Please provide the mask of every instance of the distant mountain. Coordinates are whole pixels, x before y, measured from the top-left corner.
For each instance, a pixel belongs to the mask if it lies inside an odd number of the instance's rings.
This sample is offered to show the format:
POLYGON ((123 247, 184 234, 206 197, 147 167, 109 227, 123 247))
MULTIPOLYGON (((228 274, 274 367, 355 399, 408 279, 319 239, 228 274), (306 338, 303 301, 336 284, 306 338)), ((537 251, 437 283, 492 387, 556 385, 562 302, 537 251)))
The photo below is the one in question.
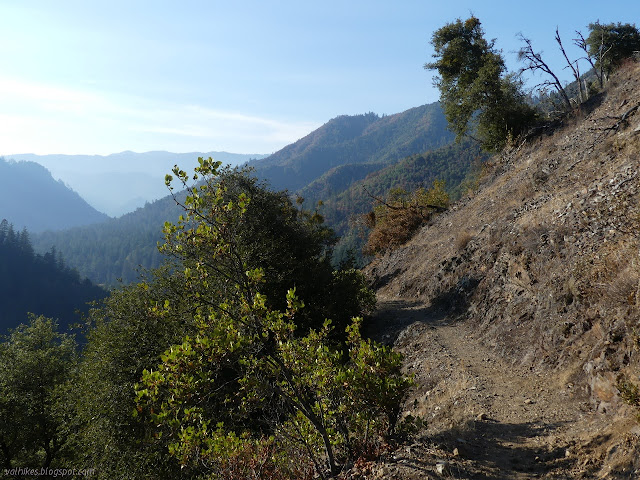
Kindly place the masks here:
MULTIPOLYGON (((469 172, 478 149, 470 144, 451 146, 453 139, 438 103, 411 109, 399 114, 380 117, 374 114, 337 117, 302 139, 268 157, 249 162, 258 177, 267 180, 273 189, 287 189, 292 193, 301 193, 307 200, 305 207, 312 208, 318 199, 326 202, 321 212, 339 233, 354 237, 354 233, 349 231, 349 217, 370 208, 372 200, 361 190, 363 180, 378 194, 384 194, 383 189, 393 186, 415 187, 421 184, 428 186, 435 179, 444 179, 453 192, 469 172)), ((111 285, 118 279, 129 282, 137 279, 136 268, 140 265, 147 268, 157 267, 163 259, 157 250, 157 243, 162 240, 162 226, 165 221, 176 221, 181 212, 171 197, 165 197, 119 218, 101 224, 33 236, 36 251, 43 252, 54 246, 70 264, 97 283, 111 285)), ((188 172, 191 164, 174 158, 173 163, 177 163, 188 172)), ((357 247, 357 242, 347 243, 339 248, 357 247)), ((224 159, 212 153, 213 158, 224 159)))
POLYGON ((50 155, 16 154, 6 157, 11 159, 32 161, 46 167, 56 179, 60 179, 78 193, 90 204, 98 210, 112 216, 119 216, 132 211, 148 202, 164 197, 168 193, 164 183, 164 177, 176 164, 187 172, 197 165, 197 157, 211 157, 226 164, 239 165, 251 160, 266 157, 260 154, 239 154, 224 152, 206 152, 174 153, 163 151, 139 153, 126 151, 106 156, 94 155, 50 155))
POLYGON ((80 225, 92 224, 106 220, 107 216, 92 207, 75 192, 70 189, 63 183, 55 180, 47 169, 37 163, 9 161, 0 158, 0 220, 5 219, 21 230, 24 226, 31 232, 41 232, 45 230, 61 230, 80 225))
POLYGON ((349 165, 349 169, 333 170, 333 178, 344 186, 350 179, 354 180, 363 178, 372 171, 383 167, 408 156, 437 148, 452 142, 454 137, 447 127, 447 123, 439 103, 435 103, 414 108, 401 113, 381 117, 373 113, 351 116, 340 116, 331 120, 321 127, 300 140, 265 158, 250 163, 256 170, 258 176, 269 181, 274 189, 287 189, 293 192, 300 190, 337 167, 349 165), (336 180, 336 174, 345 175, 347 180, 336 180))

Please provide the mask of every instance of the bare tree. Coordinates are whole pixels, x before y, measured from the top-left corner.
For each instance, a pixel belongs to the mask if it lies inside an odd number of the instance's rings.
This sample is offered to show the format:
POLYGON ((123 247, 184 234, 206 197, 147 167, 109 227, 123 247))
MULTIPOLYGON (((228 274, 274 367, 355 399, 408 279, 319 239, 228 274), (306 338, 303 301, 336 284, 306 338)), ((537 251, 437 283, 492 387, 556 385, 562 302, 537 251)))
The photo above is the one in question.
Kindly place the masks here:
MULTIPOLYGON (((585 52, 585 57, 581 58, 588 61, 594 71, 599 83, 601 89, 603 86, 603 77, 601 69, 596 68, 596 66, 591 55, 589 53, 588 49, 588 45, 584 37, 580 31, 576 31, 577 38, 573 40, 575 45, 585 52)), ((599 63, 602 64, 602 62, 599 63)))
POLYGON ((560 36, 558 26, 555 33, 555 39, 558 44, 561 51, 568 65, 571 69, 575 79, 578 85, 579 91, 579 103, 586 101, 587 97, 587 93, 586 88, 584 88, 580 77, 579 64, 579 59, 572 62, 569 58, 565 50, 560 36))
POLYGON ((563 101, 567 110, 572 108, 570 100, 563 86, 558 78, 548 65, 542 58, 541 53, 535 52, 532 46, 531 40, 519 34, 520 39, 525 43, 525 46, 520 49, 518 53, 518 59, 524 62, 526 66, 521 69, 521 73, 527 71, 540 71, 550 76, 553 80, 547 80, 535 86, 535 88, 548 87, 550 86, 556 89, 563 101))

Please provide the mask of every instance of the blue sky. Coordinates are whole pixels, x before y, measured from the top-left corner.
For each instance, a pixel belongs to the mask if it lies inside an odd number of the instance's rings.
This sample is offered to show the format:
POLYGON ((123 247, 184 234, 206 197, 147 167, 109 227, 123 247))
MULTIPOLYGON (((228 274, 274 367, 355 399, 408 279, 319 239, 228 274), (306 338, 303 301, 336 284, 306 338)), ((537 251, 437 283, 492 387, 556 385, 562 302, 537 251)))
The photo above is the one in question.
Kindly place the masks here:
POLYGON ((422 68, 431 58, 430 34, 447 22, 474 14, 482 21, 487 38, 496 38, 511 70, 518 69, 515 52, 521 46, 515 35, 522 32, 565 80, 571 79, 552 39, 557 25, 571 57, 580 56, 570 43, 576 29, 586 33, 590 21, 640 23, 640 1, 622 0, 605 3, 587 0, 518 2, 494 1, 325 0, 321 2, 291 1, 174 1, 0 0, 0 154, 25 153, 107 154, 126 150, 141 151, 166 150, 177 152, 222 150, 240 153, 271 153, 298 139, 337 115, 367 113, 392 114, 439 99, 432 85, 432 73, 422 68))

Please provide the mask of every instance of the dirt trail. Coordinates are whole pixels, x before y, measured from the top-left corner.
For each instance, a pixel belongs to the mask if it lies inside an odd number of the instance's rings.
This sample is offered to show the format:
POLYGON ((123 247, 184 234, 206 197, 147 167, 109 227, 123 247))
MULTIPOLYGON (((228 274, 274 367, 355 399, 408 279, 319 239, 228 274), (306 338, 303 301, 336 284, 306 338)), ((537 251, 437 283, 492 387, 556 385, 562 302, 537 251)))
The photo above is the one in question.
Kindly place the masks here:
POLYGON ((409 410, 427 420, 427 430, 418 442, 394 454, 372 478, 478 478, 501 479, 558 478, 609 478, 592 453, 605 445, 611 435, 606 432, 607 418, 593 412, 585 391, 567 381, 570 372, 540 372, 507 363, 492 349, 482 345, 468 325, 445 316, 436 309, 408 300, 379 298, 379 307, 370 331, 385 332, 377 339, 392 344, 404 354, 407 373, 414 374, 418 385, 409 403, 409 410))

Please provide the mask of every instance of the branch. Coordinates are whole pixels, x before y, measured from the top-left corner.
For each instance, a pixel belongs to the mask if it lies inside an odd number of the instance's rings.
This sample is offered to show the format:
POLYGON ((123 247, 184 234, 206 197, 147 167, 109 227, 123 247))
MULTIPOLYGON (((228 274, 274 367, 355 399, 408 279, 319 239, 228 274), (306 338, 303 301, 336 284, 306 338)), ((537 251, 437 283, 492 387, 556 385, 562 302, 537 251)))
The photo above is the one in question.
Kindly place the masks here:
POLYGON ((520 38, 526 45, 526 47, 521 48, 518 54, 519 60, 526 62, 526 66, 521 69, 521 73, 529 70, 534 72, 539 70, 553 78, 553 82, 550 82, 549 85, 553 85, 561 96, 568 110, 571 110, 571 103, 560 81, 550 68, 542 58, 540 53, 534 52, 530 39, 525 37, 520 34, 520 38))
POLYGON ((586 95, 584 95, 582 82, 580 80, 579 68, 578 64, 578 60, 571 62, 568 57, 562 43, 558 28, 557 26, 555 34, 555 39, 558 44, 561 51, 570 68, 571 68, 575 79, 578 84, 579 90, 580 103, 586 99, 586 95))
POLYGON ((368 191, 366 185, 363 185, 363 188, 366 194, 371 198, 390 209, 395 210, 405 210, 408 208, 418 209, 422 210, 428 208, 433 209, 439 212, 443 212, 447 210, 447 208, 438 205, 434 205, 430 204, 405 207, 394 206, 389 204, 382 199, 374 195, 368 191))
POLYGON ((575 32, 578 36, 578 38, 573 39, 574 44, 579 48, 585 52, 585 57, 580 58, 588 61, 594 71, 596 76, 598 79, 601 89, 603 85, 603 80, 596 67, 588 51, 588 46, 585 39, 580 31, 575 32))

